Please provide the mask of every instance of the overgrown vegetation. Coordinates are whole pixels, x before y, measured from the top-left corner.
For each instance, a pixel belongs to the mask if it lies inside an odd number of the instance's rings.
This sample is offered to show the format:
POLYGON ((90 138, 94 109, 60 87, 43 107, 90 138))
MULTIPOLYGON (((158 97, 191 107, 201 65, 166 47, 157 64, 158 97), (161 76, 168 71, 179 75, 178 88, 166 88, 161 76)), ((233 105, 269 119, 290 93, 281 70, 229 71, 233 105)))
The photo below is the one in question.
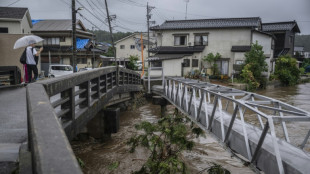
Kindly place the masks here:
POLYGON ((281 81, 282 85, 288 86, 295 85, 298 81, 300 77, 300 72, 298 68, 297 67, 297 60, 288 55, 284 55, 286 56, 282 56, 277 59, 275 69, 275 74, 278 78, 281 81))
POLYGON ((115 48, 113 51, 113 47, 109 47, 108 50, 104 55, 105 56, 110 57, 114 57, 115 51, 114 53, 115 48))
POLYGON ((135 126, 137 130, 143 131, 143 133, 135 136, 131 137, 127 143, 131 146, 130 152, 134 152, 137 146, 141 146, 146 148, 150 150, 150 155, 146 163, 142 166, 140 170, 135 172, 136 174, 155 173, 187 173, 186 165, 180 158, 180 153, 184 150, 192 150, 194 146, 194 142, 189 140, 189 136, 194 136, 199 137, 203 132, 200 128, 194 127, 192 123, 190 127, 185 124, 189 122, 188 118, 187 118, 175 112, 175 114, 166 116, 160 119, 157 124, 152 123, 148 122, 143 122, 135 126))
POLYGON ((262 72, 264 72, 268 70, 266 61, 264 60, 266 59, 264 55, 263 47, 256 42, 255 44, 252 44, 251 49, 250 51, 245 53, 245 62, 244 66, 242 70, 241 76, 248 85, 248 90, 252 91, 253 90, 257 89, 259 87, 263 88, 266 86, 266 82, 267 82, 266 78, 262 76, 262 72))
POLYGON ((213 53, 209 53, 208 55, 203 58, 203 61, 207 61, 210 65, 210 68, 213 74, 211 75, 218 75, 219 73, 218 67, 216 63, 217 60, 221 58, 221 55, 218 53, 217 52, 215 56, 213 53))
MULTIPOLYGON (((194 146, 194 142, 189 139, 203 135, 203 130, 199 128, 194 126, 193 122, 189 125, 190 120, 177 112, 179 111, 175 109, 175 113, 172 115, 168 115, 160 119, 156 124, 148 122, 143 122, 135 126, 136 129, 143 132, 130 138, 127 143, 130 147, 130 152, 134 152, 137 146, 141 146, 146 148, 150 150, 150 155, 146 162, 139 171, 134 172, 135 174, 158 173, 162 174, 169 173, 181 173, 183 174, 188 173, 185 163, 181 160, 180 155, 183 150, 192 150, 194 146)), ((230 172, 221 166, 215 163, 211 163, 211 166, 201 171, 202 172, 206 170, 210 174, 230 174, 230 172)))
POLYGON ((129 64, 128 62, 127 68, 131 69, 132 70, 137 70, 137 66, 136 65, 138 60, 139 60, 138 56, 130 55, 129 60, 129 64))

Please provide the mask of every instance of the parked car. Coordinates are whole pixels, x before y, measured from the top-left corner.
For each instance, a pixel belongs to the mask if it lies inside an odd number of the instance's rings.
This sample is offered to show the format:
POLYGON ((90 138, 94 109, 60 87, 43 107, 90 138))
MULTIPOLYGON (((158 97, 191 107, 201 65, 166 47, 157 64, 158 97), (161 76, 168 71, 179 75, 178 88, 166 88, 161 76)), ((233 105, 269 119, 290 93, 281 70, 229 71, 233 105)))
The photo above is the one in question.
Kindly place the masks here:
POLYGON ((73 72, 73 67, 70 65, 50 65, 49 68, 49 72, 48 77, 51 78, 57 77, 65 75, 72 74, 73 72))

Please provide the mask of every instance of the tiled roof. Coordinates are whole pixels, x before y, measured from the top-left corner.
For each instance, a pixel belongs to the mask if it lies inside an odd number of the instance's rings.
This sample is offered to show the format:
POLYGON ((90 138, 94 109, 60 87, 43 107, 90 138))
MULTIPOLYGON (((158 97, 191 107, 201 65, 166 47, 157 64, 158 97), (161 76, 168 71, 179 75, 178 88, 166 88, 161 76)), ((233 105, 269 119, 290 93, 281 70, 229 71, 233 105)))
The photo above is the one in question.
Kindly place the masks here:
POLYGON ((70 19, 67 19, 63 20, 43 20, 35 24, 34 25, 32 31, 62 31, 71 30, 72 28, 72 20, 70 19))
POLYGON ((251 47, 252 46, 232 46, 231 51, 234 52, 245 52, 250 51, 251 47))
POLYGON ((287 21, 289 22, 285 22, 269 23, 263 23, 262 26, 262 30, 267 32, 276 31, 290 31, 292 30, 296 32, 300 32, 299 28, 296 22, 294 21, 287 21))
POLYGON ((18 19, 22 19, 27 11, 29 9, 27 8, 10 7, 0 7, 0 18, 7 18, 18 19))
POLYGON ((243 27, 249 28, 253 28, 260 27, 261 19, 258 17, 253 17, 249 18, 227 18, 209 19, 189 20, 182 20, 166 21, 161 25, 152 27, 151 30, 165 30, 184 29, 197 29, 218 28, 245 28, 243 27))
POLYGON ((202 52, 204 50, 205 46, 189 46, 181 47, 165 46, 158 46, 160 47, 153 48, 149 50, 149 51, 153 53, 164 54, 191 54, 197 52, 202 52))

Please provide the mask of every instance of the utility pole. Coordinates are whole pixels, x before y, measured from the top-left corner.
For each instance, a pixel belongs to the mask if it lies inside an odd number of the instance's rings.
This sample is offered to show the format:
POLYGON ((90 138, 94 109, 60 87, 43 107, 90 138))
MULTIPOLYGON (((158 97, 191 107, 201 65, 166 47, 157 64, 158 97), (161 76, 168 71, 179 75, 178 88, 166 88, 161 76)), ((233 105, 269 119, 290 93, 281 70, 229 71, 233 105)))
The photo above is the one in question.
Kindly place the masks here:
POLYGON ((93 32, 92 37, 92 47, 93 45, 92 52, 93 54, 92 57, 93 55, 92 60, 92 69, 94 69, 95 56, 94 51, 95 44, 94 37, 95 33, 94 35, 94 25, 92 28, 92 34, 93 32))
MULTIPOLYGON (((147 18, 147 25, 148 39, 148 46, 147 44, 148 50, 148 57, 150 57, 149 46, 150 38, 149 33, 150 23, 149 19, 151 19, 151 13, 150 15, 151 10, 155 8, 156 7, 149 6, 147 1, 147 16, 146 14, 147 18)), ((148 60, 148 67, 150 67, 150 63, 148 60)))
POLYGON ((76 45, 76 13, 75 4, 75 0, 72 0, 72 47, 73 45, 72 52, 72 60, 71 62, 74 72, 77 72, 75 64, 76 64, 76 48, 77 50, 76 45))
POLYGON ((189 0, 185 0, 186 4, 186 9, 185 20, 187 20, 187 7, 189 0))
MULTIPOLYGON (((108 20, 109 27, 111 40, 112 44, 112 48, 114 53, 115 63, 115 65, 117 69, 116 77, 117 76, 116 78, 118 79, 119 73, 119 66, 117 65, 116 54, 116 49, 115 49, 113 37, 112 32, 111 21, 108 9, 107 0, 105 0, 106 11, 108 20)), ((118 86, 118 80, 116 81, 117 83, 118 86)))

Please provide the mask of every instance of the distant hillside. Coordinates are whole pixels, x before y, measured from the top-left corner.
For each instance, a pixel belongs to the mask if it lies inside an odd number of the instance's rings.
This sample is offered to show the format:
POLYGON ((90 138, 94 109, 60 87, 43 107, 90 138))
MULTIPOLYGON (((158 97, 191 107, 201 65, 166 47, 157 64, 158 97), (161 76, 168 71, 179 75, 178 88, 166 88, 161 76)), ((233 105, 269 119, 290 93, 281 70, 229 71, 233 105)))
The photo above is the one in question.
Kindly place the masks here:
MULTIPOLYGON (((110 34, 108 31, 99 30, 95 30, 94 32, 96 36, 97 41, 100 42, 104 42, 111 43, 111 39, 110 34)), ((130 32, 116 32, 118 33, 113 33, 113 36, 114 42, 120 39, 130 35, 133 33, 130 32)), ((92 32, 90 29, 89 32, 92 32)))
POLYGON ((310 52, 310 35, 296 35, 295 38, 295 46, 304 46, 304 50, 310 52))

